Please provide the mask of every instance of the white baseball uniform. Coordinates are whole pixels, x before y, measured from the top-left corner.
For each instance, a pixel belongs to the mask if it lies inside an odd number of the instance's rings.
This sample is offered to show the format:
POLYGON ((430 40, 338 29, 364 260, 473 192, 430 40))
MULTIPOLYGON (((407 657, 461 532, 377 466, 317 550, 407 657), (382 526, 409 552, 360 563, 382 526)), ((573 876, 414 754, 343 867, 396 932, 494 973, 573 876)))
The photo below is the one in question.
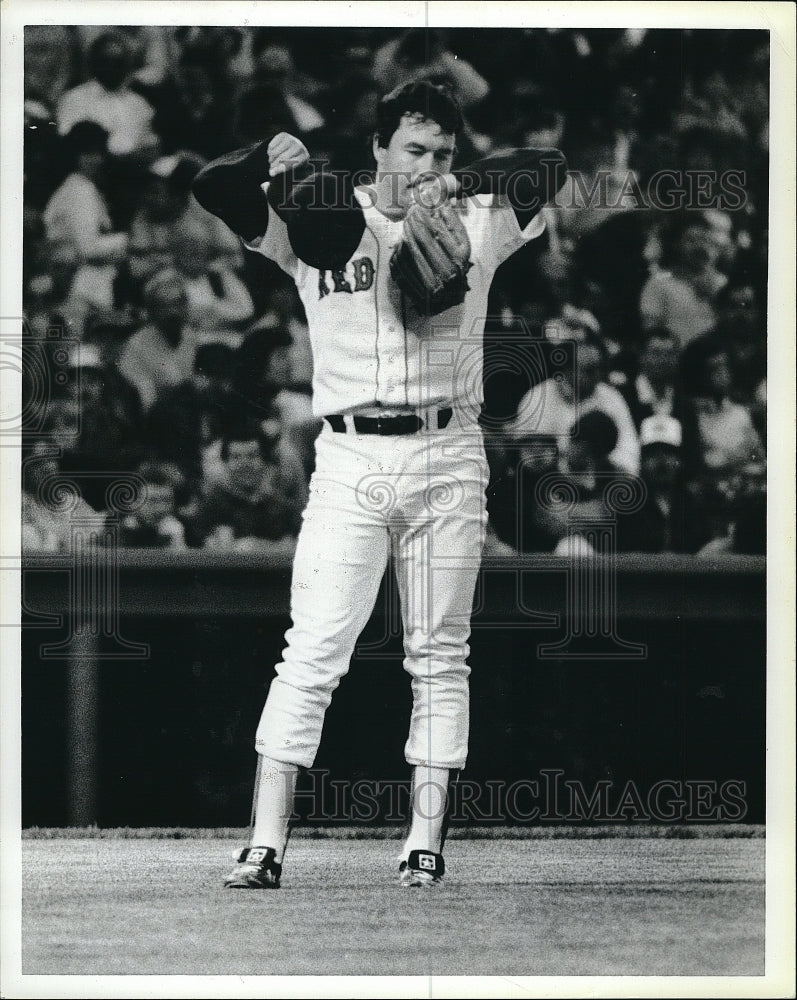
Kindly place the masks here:
POLYGON ((472 196, 459 203, 471 244, 470 290, 462 304, 434 317, 419 316, 390 279, 390 253, 401 238, 403 222, 388 219, 373 206, 368 188, 355 190, 367 223, 360 244, 344 270, 319 271, 298 260, 291 250, 286 227, 270 207, 266 235, 247 246, 276 262, 295 282, 306 312, 313 354, 313 410, 318 417, 338 416, 334 428, 326 420, 316 443, 316 463, 294 561, 291 597, 292 627, 256 733, 256 750, 279 762, 312 767, 331 695, 348 669, 358 636, 369 619, 392 548, 402 610, 406 669, 412 677, 413 707, 405 753, 408 764, 462 769, 467 755, 469 713, 467 660, 471 610, 487 518, 485 500, 488 470, 478 418, 482 396, 482 340, 490 283, 499 264, 545 228, 540 214, 522 231, 512 208, 489 196, 472 196), (355 432, 354 416, 393 416, 416 413, 425 423, 418 433, 385 436, 355 432))

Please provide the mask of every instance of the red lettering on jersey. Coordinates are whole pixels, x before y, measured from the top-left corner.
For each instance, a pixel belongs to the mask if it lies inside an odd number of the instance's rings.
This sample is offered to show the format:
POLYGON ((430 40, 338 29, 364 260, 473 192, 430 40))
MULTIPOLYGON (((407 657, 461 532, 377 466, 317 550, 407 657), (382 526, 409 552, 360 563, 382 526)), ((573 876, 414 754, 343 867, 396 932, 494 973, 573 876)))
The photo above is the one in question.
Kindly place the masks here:
POLYGON ((334 285, 334 291, 352 293, 352 289, 345 277, 344 271, 341 269, 331 270, 331 275, 334 285))
POLYGON ((370 289, 373 283, 374 270, 374 266, 369 257, 364 257, 353 260, 352 264, 354 271, 355 291, 364 291, 370 289))
POLYGON ((375 270, 373 261, 368 257, 354 259, 346 269, 326 270, 320 270, 318 284, 319 300, 329 295, 331 291, 349 293, 369 290, 373 285, 375 270), (354 280, 354 289, 345 275, 351 266, 354 280), (333 284, 332 290, 328 285, 327 279, 329 273, 333 284))

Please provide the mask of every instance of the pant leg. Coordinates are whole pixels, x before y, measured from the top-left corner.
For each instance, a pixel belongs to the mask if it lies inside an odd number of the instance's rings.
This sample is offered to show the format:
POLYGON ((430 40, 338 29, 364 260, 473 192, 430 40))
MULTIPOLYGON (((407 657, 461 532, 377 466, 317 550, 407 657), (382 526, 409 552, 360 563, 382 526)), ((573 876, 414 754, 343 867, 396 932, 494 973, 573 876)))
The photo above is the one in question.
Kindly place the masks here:
POLYGON ((370 616, 388 559, 389 541, 384 513, 363 503, 355 488, 367 466, 367 456, 332 438, 332 432, 324 430, 317 443, 317 463, 295 555, 291 591, 292 626, 286 634, 287 645, 271 686, 256 734, 256 751, 278 761, 311 767, 319 745, 325 712, 343 675, 348 671, 356 641, 370 616))
POLYGON ((392 529, 404 627, 405 667, 412 677, 413 707, 405 755, 409 764, 461 770, 466 763, 469 727, 468 644, 472 606, 486 527, 485 491, 489 475, 480 435, 471 435, 458 441, 436 436, 427 439, 427 445, 415 461, 418 470, 411 480, 411 494, 404 508, 405 522, 392 529))

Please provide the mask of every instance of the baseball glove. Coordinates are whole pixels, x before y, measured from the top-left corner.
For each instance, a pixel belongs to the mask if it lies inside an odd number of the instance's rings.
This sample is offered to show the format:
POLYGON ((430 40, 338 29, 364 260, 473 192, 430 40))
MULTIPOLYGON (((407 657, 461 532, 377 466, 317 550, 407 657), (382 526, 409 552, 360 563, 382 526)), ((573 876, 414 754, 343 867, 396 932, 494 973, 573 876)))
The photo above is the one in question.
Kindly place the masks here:
POLYGON ((390 262, 391 275, 400 289, 422 315, 435 315, 463 302, 469 287, 466 276, 472 265, 470 259, 471 245, 458 211, 449 200, 432 209, 419 203, 412 204, 405 217, 403 239, 394 249, 390 262))

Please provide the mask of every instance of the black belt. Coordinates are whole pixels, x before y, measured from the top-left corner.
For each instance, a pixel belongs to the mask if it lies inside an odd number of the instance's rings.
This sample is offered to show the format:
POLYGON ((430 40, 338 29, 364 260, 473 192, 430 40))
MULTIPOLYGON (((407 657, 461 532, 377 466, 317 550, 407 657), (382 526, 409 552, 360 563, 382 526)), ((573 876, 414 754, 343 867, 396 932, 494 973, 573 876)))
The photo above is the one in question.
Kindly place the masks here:
MULTIPOLYGON (((395 416, 371 417, 353 414, 354 432, 361 434, 394 435, 405 435, 417 433, 424 427, 424 420, 415 414, 411 414, 395 416)), ((343 414, 334 414, 323 417, 335 433, 347 433, 347 427, 343 414)), ((453 415, 453 409, 448 406, 437 411, 437 429, 444 429, 450 421, 453 415)))

